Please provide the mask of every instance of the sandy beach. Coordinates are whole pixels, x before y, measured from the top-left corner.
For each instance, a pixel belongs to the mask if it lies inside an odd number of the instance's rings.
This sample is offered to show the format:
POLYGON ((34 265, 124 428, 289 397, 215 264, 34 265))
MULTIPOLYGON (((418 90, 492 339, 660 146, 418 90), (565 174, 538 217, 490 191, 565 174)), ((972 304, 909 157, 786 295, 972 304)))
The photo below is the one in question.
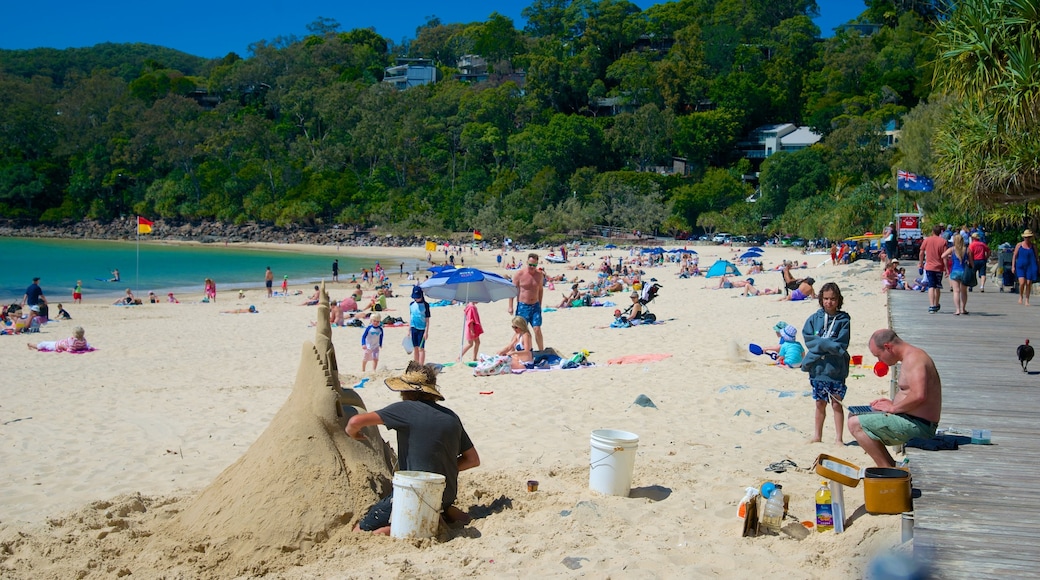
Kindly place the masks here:
MULTIPOLYGON (((320 541, 263 554, 214 557, 204 541, 162 544, 162 525, 244 454, 270 424, 293 390, 304 342, 315 340, 316 307, 301 306, 311 287, 296 287, 305 295, 268 299, 262 289, 219 293, 216 303, 200 303, 201 296, 180 295, 181 303, 117 307, 106 302, 64 303, 74 320, 47 324, 39 335, 0 336, 0 355, 7 363, 0 391, 0 578, 108 578, 130 574, 135 578, 299 578, 588 576, 596 578, 745 577, 861 578, 872 556, 900 546, 900 517, 865 514, 862 488, 846 489, 846 533, 793 533, 800 520, 814 520, 814 495, 821 478, 809 469, 822 452, 865 466, 869 460, 859 447, 836 445, 829 411, 822 443, 809 444, 814 412, 806 373, 772 366, 768 357, 749 355, 747 344, 776 345, 772 326, 781 319, 799 328, 818 307, 816 301, 780 302, 776 296, 741 297, 739 289, 709 290, 715 280, 678 278, 676 263, 645 270, 663 286, 651 307, 660 324, 609 329, 614 306, 571 308, 544 313, 545 344, 566 355, 586 348, 595 367, 478 378, 465 365, 446 366, 438 380, 445 403, 461 417, 480 454, 482 466, 460 475, 458 505, 477 516, 470 525, 444 529, 437 540, 409 541, 352 533, 357 516, 320 541), (631 497, 604 496, 589 490, 589 440, 592 429, 621 429, 639 435, 631 497), (779 482, 790 498, 789 532, 743 539, 736 509, 746 487, 779 482), (25 342, 65 338, 79 324, 96 352, 74 355, 30 351, 25 342), (670 355, 656 362, 608 364, 613 358, 651 354, 670 355), (786 458, 799 466, 777 475, 764 468, 786 458), (258 314, 221 314, 254 305, 258 314), (643 394, 657 407, 633 404, 643 394), (528 493, 525 483, 538 479, 538 491, 528 493)), ((881 291, 879 265, 868 262, 833 267, 826 255, 803 255, 794 249, 766 248, 766 269, 785 259, 809 262, 797 275, 840 284, 852 322, 851 352, 873 363, 866 343, 872 331, 887 326, 886 296, 881 291)), ((361 374, 360 327, 332 329, 341 382, 345 388, 370 379, 357 393, 371 411, 400 399, 382 381, 401 372, 410 358, 400 346, 408 327, 387 327, 379 371, 361 374)), ((460 347, 463 307, 434 307, 427 362, 454 363, 460 347)), ((511 337, 506 301, 478 305, 485 330, 480 351, 491 354, 511 337)), ((859 367, 852 369, 846 402, 861 405, 889 393, 889 381, 859 367)), ((543 263, 549 274, 590 281, 596 272, 568 269, 580 261, 596 263, 601 256, 628 257, 627 249, 571 257, 570 264, 543 263)), ((426 258, 423 248, 342 248, 340 255, 426 258)), ((390 316, 408 317, 408 281, 391 272, 397 297, 389 299, 390 316)), ((718 258, 736 259, 728 246, 696 246, 704 270, 718 258)), ((466 252, 465 264, 501 272, 493 252, 466 252)), ((758 288, 781 286, 780 272, 755 273, 758 288)), ((544 307, 557 306, 569 283, 545 291, 544 307)), ((327 284, 332 299, 347 297, 351 283, 327 284)), ((311 482, 296 481, 303 514, 311 482)), ((625 291, 607 298, 624 309, 630 302, 625 291)))

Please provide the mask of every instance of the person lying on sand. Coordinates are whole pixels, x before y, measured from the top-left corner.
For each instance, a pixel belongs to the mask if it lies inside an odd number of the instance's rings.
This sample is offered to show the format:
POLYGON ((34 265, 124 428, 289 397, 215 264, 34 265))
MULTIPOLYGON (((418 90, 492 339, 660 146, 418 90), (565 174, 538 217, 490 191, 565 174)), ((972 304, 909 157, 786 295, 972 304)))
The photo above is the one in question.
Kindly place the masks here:
MULTIPOLYGON (((471 517, 454 506, 458 487, 458 473, 481 465, 479 456, 461 421, 453 411, 437 403, 444 400, 437 387, 437 374, 433 367, 410 361, 403 375, 386 379, 384 384, 393 391, 400 392, 402 400, 376 411, 356 415, 350 418, 345 429, 348 436, 359 441, 365 441, 364 427, 382 425, 397 432, 399 454, 398 461, 400 470, 438 473, 445 476, 446 484, 441 500, 444 520, 468 523, 471 517)), ((392 493, 375 504, 355 527, 355 531, 367 531, 389 536, 392 506, 392 493)))
POLYGON ((258 313, 258 311, 254 305, 251 305, 247 308, 241 308, 229 310, 225 310, 219 311, 222 313, 230 313, 234 314, 243 313, 258 313))
POLYGON ((57 341, 44 341, 36 343, 27 343, 29 349, 42 352, 84 352, 90 350, 90 346, 85 339, 85 332, 82 327, 76 326, 73 331, 73 335, 67 338, 57 341))

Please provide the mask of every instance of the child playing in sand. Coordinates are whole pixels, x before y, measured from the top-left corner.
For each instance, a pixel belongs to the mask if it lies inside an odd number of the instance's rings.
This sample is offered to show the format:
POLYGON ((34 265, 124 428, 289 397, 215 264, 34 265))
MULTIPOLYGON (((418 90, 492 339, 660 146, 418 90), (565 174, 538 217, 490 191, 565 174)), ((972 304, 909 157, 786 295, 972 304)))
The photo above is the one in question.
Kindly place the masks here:
POLYGON ((822 287, 818 299, 821 308, 807 319, 802 331, 807 350, 802 363, 802 370, 808 373, 816 408, 815 415, 814 435, 810 442, 821 442, 828 401, 833 411, 837 444, 843 445, 844 412, 841 403, 847 391, 845 381, 849 373, 850 356, 847 351, 850 340, 850 316, 842 310, 843 298, 837 284, 829 282, 822 287))
POLYGON ((175 298, 173 291, 168 293, 167 301, 170 303, 179 303, 179 300, 175 298))
POLYGON ((36 343, 27 343, 28 349, 44 352, 85 352, 92 349, 84 338, 85 332, 82 327, 75 327, 72 336, 58 341, 44 341, 36 343))
POLYGON ((382 322, 379 315, 371 316, 369 325, 365 329, 361 339, 361 343, 364 353, 362 367, 362 372, 366 371, 367 364, 370 359, 373 363, 373 371, 377 370, 380 350, 383 340, 383 335, 382 322))
POLYGON ((62 304, 58 302, 57 307, 58 311, 57 318, 61 320, 71 320, 71 315, 64 309, 62 304))
POLYGON ((777 365, 792 368, 798 367, 801 363, 804 355, 804 349, 797 339, 798 332, 795 327, 788 324, 780 334, 780 339, 781 343, 778 352, 777 365))

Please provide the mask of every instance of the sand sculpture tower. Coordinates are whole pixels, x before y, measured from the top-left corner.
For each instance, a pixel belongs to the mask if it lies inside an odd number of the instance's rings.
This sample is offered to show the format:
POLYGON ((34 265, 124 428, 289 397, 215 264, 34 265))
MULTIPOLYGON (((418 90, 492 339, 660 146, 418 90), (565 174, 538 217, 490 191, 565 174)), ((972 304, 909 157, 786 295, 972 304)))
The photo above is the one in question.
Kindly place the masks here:
POLYGON ((267 550, 281 552, 298 550, 323 541, 340 528, 357 521, 367 508, 391 488, 392 452, 374 427, 367 428, 367 442, 354 441, 343 432, 349 417, 366 409, 356 391, 340 386, 335 350, 331 338, 329 297, 322 283, 315 343, 304 343, 296 382, 288 399, 265 430, 242 457, 227 468, 168 524, 166 531, 194 545, 209 546, 233 559, 237 554, 254 560, 267 550))

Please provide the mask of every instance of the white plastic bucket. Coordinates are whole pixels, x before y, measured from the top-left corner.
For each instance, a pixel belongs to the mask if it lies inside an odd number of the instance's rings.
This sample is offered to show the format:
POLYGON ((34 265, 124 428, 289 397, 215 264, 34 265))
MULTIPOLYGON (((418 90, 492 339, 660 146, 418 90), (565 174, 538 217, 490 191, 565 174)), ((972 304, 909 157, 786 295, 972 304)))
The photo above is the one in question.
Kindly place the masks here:
POLYGON ((445 475, 416 471, 397 471, 393 477, 393 498, 390 522, 391 536, 395 538, 427 538, 436 536, 438 527, 443 493, 445 488, 445 475))
POLYGON ((604 494, 627 497, 630 492, 636 451, 638 447, 639 437, 635 434, 618 430, 602 429, 592 431, 590 457, 590 489, 604 494))

